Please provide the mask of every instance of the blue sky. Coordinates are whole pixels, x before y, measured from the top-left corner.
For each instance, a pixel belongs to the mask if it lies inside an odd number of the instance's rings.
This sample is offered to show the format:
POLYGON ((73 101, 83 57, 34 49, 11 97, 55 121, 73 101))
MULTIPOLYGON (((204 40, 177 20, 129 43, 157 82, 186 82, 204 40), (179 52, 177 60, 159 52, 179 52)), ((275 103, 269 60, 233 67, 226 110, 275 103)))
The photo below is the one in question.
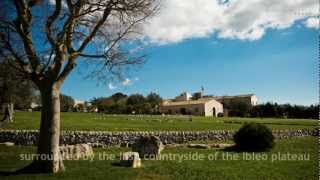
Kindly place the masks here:
POLYGON ((119 82, 115 81, 97 86, 97 82, 89 79, 84 79, 81 72, 88 67, 85 65, 80 65, 68 78, 62 87, 62 93, 73 96, 76 100, 89 100, 94 97, 108 96, 116 92, 122 92, 127 94, 136 93, 140 93, 145 95, 151 92, 156 92, 165 98, 171 98, 184 91, 192 92, 199 91, 202 85, 205 90, 205 94, 222 95, 232 95, 252 93, 257 94, 260 103, 269 101, 274 102, 310 105, 318 102, 318 31, 314 28, 307 28, 300 22, 296 22, 292 27, 281 29, 266 29, 263 36, 255 41, 247 40, 224 38, 220 38, 214 33, 208 36, 186 38, 177 42, 161 44, 155 44, 144 51, 148 56, 147 62, 136 70, 129 73, 127 82, 119 82))

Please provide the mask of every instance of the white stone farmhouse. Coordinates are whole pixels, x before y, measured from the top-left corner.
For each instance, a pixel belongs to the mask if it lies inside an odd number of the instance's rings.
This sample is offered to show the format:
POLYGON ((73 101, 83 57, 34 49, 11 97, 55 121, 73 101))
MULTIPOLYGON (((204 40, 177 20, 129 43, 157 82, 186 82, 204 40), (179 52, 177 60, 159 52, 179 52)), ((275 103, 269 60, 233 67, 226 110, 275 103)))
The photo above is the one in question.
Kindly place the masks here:
POLYGON ((172 101, 164 101, 162 105, 160 107, 160 112, 167 114, 184 114, 184 115, 188 114, 206 116, 218 116, 219 113, 223 113, 223 105, 217 101, 213 99, 200 99, 198 100, 177 101, 176 102, 172 101))
POLYGON ((193 93, 198 95, 195 97, 186 92, 185 92, 173 99, 164 100, 162 104, 159 109, 160 112, 166 114, 173 114, 192 115, 209 116, 213 116, 218 117, 219 113, 223 113, 228 110, 223 108, 236 101, 237 102, 245 103, 250 106, 256 106, 258 100, 256 95, 252 94, 232 96, 202 96, 202 92, 193 93))

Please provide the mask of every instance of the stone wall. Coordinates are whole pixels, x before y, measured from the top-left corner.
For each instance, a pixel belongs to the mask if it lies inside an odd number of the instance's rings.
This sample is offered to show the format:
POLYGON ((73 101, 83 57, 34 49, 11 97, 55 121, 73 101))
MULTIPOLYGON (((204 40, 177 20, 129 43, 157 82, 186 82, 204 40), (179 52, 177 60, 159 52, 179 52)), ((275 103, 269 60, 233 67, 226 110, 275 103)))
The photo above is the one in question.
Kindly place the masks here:
MULTIPOLYGON (((164 144, 179 144, 188 142, 193 141, 203 141, 212 140, 223 141, 232 140, 232 137, 235 131, 221 130, 214 130, 210 131, 156 131, 152 132, 148 131, 142 132, 141 131, 137 132, 132 131, 122 132, 94 131, 63 131, 61 134, 61 144, 74 144, 89 143, 112 146, 130 146, 135 140, 141 136, 152 135, 158 136, 164 144)), ((18 145, 36 145, 39 133, 39 130, 0 130, 0 142, 13 142, 18 145)), ((309 136, 316 136, 320 133, 318 129, 309 130, 311 129, 302 129, 300 130, 279 130, 273 131, 273 133, 277 139, 282 139, 294 137, 309 136)))

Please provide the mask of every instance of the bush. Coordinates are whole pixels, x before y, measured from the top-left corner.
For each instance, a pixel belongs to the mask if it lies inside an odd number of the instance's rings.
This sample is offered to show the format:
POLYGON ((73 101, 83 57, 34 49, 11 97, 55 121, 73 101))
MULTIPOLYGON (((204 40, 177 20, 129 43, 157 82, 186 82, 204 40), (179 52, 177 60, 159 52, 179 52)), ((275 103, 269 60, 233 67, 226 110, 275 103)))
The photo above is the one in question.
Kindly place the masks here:
POLYGON ((274 137, 271 130, 264 125, 253 123, 247 123, 249 124, 244 124, 236 133, 233 138, 236 145, 236 149, 243 151, 266 151, 270 149, 274 146, 274 137))
POLYGON ((218 116, 219 117, 224 117, 224 113, 220 113, 222 112, 218 113, 217 117, 218 116))

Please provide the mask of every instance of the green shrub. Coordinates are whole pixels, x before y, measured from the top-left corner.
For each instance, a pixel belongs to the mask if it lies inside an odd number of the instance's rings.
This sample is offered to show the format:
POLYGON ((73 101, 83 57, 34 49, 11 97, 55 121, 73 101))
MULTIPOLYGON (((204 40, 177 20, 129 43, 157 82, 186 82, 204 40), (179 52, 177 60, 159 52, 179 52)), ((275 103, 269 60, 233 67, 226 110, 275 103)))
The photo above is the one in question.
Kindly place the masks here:
POLYGON ((247 123, 249 124, 244 124, 236 133, 233 137, 235 142, 236 146, 235 146, 237 150, 246 151, 266 151, 271 149, 274 145, 274 137, 271 130, 264 125, 253 123, 247 123))

